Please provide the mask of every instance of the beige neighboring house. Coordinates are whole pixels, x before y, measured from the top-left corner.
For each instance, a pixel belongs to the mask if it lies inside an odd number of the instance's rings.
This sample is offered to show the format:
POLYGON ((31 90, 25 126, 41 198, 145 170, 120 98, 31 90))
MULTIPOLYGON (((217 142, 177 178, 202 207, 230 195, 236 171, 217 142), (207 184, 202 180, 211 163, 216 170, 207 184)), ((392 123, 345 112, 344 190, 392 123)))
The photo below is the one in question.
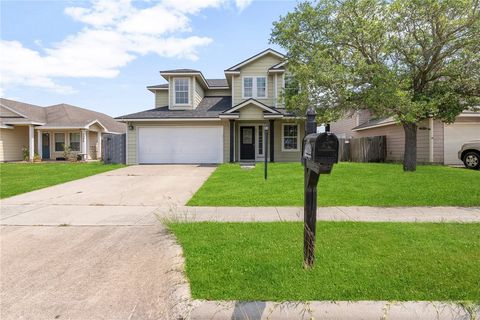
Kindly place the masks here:
POLYGON ((23 160, 23 148, 27 146, 29 153, 29 159, 33 160, 36 153, 42 159, 54 160, 63 157, 63 149, 64 145, 70 146, 73 153, 79 155, 88 160, 101 159, 101 133, 125 133, 125 125, 104 114, 66 104, 61 104, 45 107, 20 102, 1 98, 0 103, 0 162, 23 160))
POLYGON ((223 79, 206 79, 201 71, 190 69, 164 70, 159 73, 168 83, 146 87, 155 95, 155 108, 119 117, 118 120, 127 123, 127 164, 158 163, 216 163, 246 161, 264 161, 266 154, 269 161, 300 161, 301 142, 304 134, 304 122, 287 112, 280 99, 285 82, 286 65, 284 55, 272 49, 267 49, 225 70, 223 79), (267 140, 264 133, 266 128, 269 130, 267 140))
MULTIPOLYGON (((446 124, 438 120, 430 119, 423 121, 418 125, 417 136, 417 161, 423 163, 435 163, 451 165, 461 165, 462 161, 458 157, 458 152, 461 148, 462 144, 474 140, 480 140, 480 113, 476 112, 463 112, 457 117, 455 122, 451 124, 446 124)), ((339 121, 330 124, 330 128, 331 132, 336 134, 339 138, 351 138, 375 136, 386 136, 387 140, 387 161, 402 161, 404 153, 404 130, 402 126, 395 123, 393 118, 374 119, 368 110, 363 110, 351 114, 339 121)))

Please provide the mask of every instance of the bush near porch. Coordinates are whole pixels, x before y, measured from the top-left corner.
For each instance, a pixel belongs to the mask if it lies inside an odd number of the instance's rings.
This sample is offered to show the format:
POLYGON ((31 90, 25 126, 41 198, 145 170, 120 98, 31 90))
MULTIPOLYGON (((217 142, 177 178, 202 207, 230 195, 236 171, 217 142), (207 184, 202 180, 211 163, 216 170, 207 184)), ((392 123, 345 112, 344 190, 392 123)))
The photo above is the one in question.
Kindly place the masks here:
MULTIPOLYGON (((403 172, 401 164, 369 163, 348 163, 344 162, 335 165, 331 175, 321 175, 318 187, 318 206, 480 206, 480 171, 436 165, 419 165, 416 172, 403 172)), ((243 169, 237 164, 222 164, 216 170, 190 200, 187 205, 196 206, 303 206, 303 167, 298 163, 268 163, 268 181, 263 180, 264 168, 263 164, 257 164, 255 168, 250 170, 243 169)))
POLYGON ((93 162, 91 163, 0 163, 0 198, 4 198, 31 191, 74 180, 104 172, 123 167, 125 165, 105 165, 99 162, 93 162))

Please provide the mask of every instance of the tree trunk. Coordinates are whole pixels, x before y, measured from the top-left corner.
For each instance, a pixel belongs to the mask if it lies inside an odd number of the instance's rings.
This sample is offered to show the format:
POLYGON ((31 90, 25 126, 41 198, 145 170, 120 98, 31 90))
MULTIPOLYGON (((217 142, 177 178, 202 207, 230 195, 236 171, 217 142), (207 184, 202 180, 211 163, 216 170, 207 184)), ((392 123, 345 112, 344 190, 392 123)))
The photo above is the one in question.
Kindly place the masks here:
POLYGON ((417 145, 417 127, 416 123, 403 123, 403 126, 405 134, 405 141, 404 156, 403 167, 404 171, 416 171, 417 145))

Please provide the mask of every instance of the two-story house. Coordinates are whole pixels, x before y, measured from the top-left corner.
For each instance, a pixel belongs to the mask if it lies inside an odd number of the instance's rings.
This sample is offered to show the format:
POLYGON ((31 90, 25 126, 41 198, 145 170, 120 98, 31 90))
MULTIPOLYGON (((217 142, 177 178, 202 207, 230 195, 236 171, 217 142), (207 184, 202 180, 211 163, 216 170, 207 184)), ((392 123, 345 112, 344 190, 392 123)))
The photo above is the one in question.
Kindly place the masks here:
POLYGON ((206 79, 201 71, 189 69, 166 70, 159 73, 168 83, 146 87, 155 95, 155 108, 119 117, 118 120, 127 123, 127 164, 158 163, 217 163, 247 161, 264 161, 266 155, 269 161, 298 161, 300 157, 301 142, 304 134, 304 123, 286 111, 281 96, 285 81, 285 56, 275 50, 267 49, 225 70, 225 79, 206 79))

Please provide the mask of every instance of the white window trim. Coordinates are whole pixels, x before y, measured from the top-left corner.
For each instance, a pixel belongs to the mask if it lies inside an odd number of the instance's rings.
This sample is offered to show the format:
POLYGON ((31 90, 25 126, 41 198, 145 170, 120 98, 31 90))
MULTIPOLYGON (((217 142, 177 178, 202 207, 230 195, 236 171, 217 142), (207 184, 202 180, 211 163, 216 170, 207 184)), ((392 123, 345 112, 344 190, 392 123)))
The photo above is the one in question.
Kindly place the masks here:
POLYGON ((63 143, 65 147, 67 144, 67 136, 66 132, 54 132, 53 137, 54 142, 53 146, 54 152, 64 152, 65 149, 64 147, 64 150, 57 150, 56 147, 56 143, 57 143, 56 139, 56 135, 59 134, 63 134, 64 138, 64 139, 63 143))
POLYGON ((282 152, 297 152, 299 151, 300 143, 300 129, 299 124, 291 123, 282 123, 282 131, 281 138, 282 136, 281 142, 281 146, 282 152), (284 146, 284 128, 286 125, 291 126, 296 126, 297 128, 297 148, 295 149, 285 149, 284 146))
POLYGON ((242 76, 242 84, 241 82, 242 90, 242 99, 248 99, 252 98, 257 99, 268 99, 268 76, 251 76, 245 75, 247 76, 242 76), (258 97, 257 94, 257 78, 265 78, 265 96, 263 97, 258 97), (244 80, 246 78, 252 78, 252 96, 250 97, 246 97, 245 95, 244 80))
POLYGON ((71 135, 74 134, 78 134, 79 136, 79 150, 74 150, 72 149, 73 152, 81 152, 82 140, 81 132, 68 132, 68 145, 71 149, 71 143, 72 143, 71 139, 71 135))
POLYGON ((257 125, 256 128, 258 132, 257 137, 257 146, 256 150, 257 154, 257 158, 261 158, 264 159, 265 149, 264 125, 257 125), (260 149, 259 147, 260 141, 260 137, 262 137, 262 147, 261 149, 262 153, 260 153, 260 149), (260 127, 262 127, 262 130, 260 130, 260 127))
POLYGON ((173 106, 185 107, 186 106, 191 106, 191 83, 190 85, 191 78, 187 77, 174 77, 173 80, 173 102, 174 100, 173 106), (188 103, 176 103, 176 88, 175 81, 178 80, 187 80, 188 86, 188 103))

